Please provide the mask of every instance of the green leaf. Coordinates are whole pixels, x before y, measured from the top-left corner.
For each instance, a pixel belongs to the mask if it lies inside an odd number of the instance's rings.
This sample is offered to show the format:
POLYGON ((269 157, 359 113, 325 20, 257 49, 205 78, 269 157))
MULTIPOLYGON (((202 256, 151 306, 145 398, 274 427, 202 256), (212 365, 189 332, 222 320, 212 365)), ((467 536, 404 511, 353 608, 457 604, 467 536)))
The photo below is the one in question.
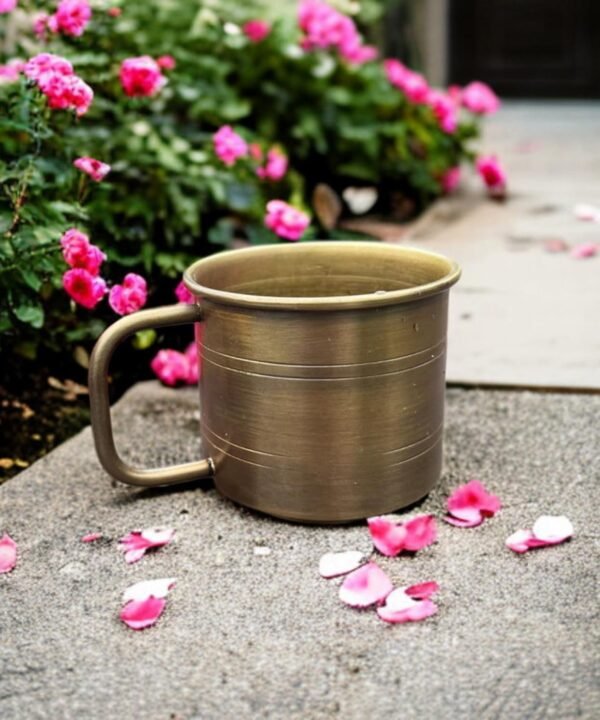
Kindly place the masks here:
POLYGON ((31 300, 29 304, 23 304, 16 306, 13 310, 16 317, 22 322, 30 325, 35 328, 42 328, 44 321, 44 310, 42 305, 31 300))
POLYGON ((145 329, 137 332, 134 336, 132 340, 132 345, 135 349, 140 350, 144 350, 152 346, 155 342, 157 337, 157 332, 153 329, 145 329))
POLYGON ((211 228, 208 233, 208 238, 209 242, 216 245, 227 246, 230 244, 234 237, 235 229, 235 224, 231 219, 226 218, 222 219, 211 228))
POLYGON ((227 203, 231 209, 242 212, 249 210, 258 198, 258 192, 256 186, 248 183, 232 182, 226 186, 226 191, 227 203))
POLYGON ((23 267, 19 267, 19 271, 25 282, 30 288, 37 292, 41 288, 43 281, 31 268, 23 267))

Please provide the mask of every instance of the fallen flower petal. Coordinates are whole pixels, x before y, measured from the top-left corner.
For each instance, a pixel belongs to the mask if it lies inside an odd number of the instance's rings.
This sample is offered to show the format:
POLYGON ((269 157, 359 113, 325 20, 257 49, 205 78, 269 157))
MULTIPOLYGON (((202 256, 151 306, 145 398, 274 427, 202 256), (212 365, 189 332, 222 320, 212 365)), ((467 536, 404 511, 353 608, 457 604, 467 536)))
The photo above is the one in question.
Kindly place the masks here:
POLYGON ((375 516, 367 519, 368 528, 375 547, 379 552, 386 556, 393 557, 399 554, 404 547, 404 543, 406 536, 406 530, 402 525, 394 522, 382 516, 375 516))
POLYGON ((387 596, 384 607, 393 612, 398 612, 413 607, 418 604, 418 600, 408 595, 405 588, 396 588, 387 596))
POLYGON ((164 546, 170 543, 176 530, 169 528, 163 529, 149 529, 133 531, 119 540, 120 549, 125 553, 125 559, 127 563, 134 563, 141 559, 147 550, 164 546))
POLYGON ((570 248, 567 242, 559 238, 549 238, 544 243, 544 251, 551 253, 558 253, 567 251, 570 248))
POLYGON ((405 589, 405 593, 412 598, 423 600, 424 599, 428 599, 439 591, 439 584, 433 580, 421 583, 410 586, 405 589))
POLYGON ((484 517, 479 510, 466 510, 457 511, 464 517, 459 518, 452 515, 448 515, 443 518, 446 522, 457 527, 464 527, 469 528, 476 527, 483 523, 484 517))
POLYGON ((17 545, 13 539, 6 533, 0 538, 0 574, 10 572, 15 567, 17 559, 17 545))
POLYGON ((345 551, 343 552, 332 552, 324 554, 319 561, 319 574, 324 578, 331 578, 347 574, 358 568, 365 563, 365 557, 363 553, 359 551, 345 551))
POLYGON ((533 533, 529 530, 522 529, 517 531, 508 537, 505 544, 508 548, 517 553, 526 553, 530 548, 529 544, 533 537, 533 533))
POLYGON ((165 609, 166 601, 164 598, 158 598, 150 596, 144 600, 138 601, 134 600, 126 604, 122 609, 119 616, 122 622, 132 629, 139 630, 154 625, 165 609))
POLYGON ((160 578, 152 580, 142 581, 129 587, 124 591, 123 598, 123 602, 126 603, 134 601, 138 602, 143 601, 151 597, 158 598, 165 598, 176 583, 176 578, 160 578))
POLYGON ((396 624, 419 621, 427 618, 437 613, 439 607, 430 600, 423 600, 421 601, 416 601, 410 606, 400 610, 396 610, 390 609, 387 605, 376 609, 377 613, 380 618, 386 622, 396 624))
POLYGON ((572 537, 574 531, 571 521, 565 516, 542 516, 535 522, 532 530, 519 530, 512 534, 506 541, 507 547, 517 553, 524 553, 531 549, 546 547, 559 544, 572 537))
POLYGON ((85 535, 80 538, 81 542, 86 543, 90 543, 98 540, 102 538, 103 537, 102 533, 97 532, 95 533, 90 533, 85 535))
POLYGON ((575 205, 574 210, 574 214, 576 218, 583 221, 596 222, 600 222, 600 207, 582 203, 575 205))
POLYGON ((410 552, 415 552, 429 546, 437 540, 437 530, 435 517, 432 515, 420 515, 407 522, 403 525, 406 533, 404 544, 404 549, 410 552))
POLYGON ((532 531, 534 538, 545 543, 558 544, 573 536, 574 530, 572 523, 566 516, 540 516, 533 525, 532 531))
POLYGON ((457 488, 447 500, 447 507, 450 517, 443 518, 450 524, 463 527, 474 527, 480 524, 487 517, 491 517, 499 511, 501 507, 500 499, 487 491, 483 484, 476 479, 471 481, 457 488))
POLYGON ((341 601, 353 607, 364 608, 383 601, 393 589, 392 582, 384 571, 374 562, 370 562, 347 575, 339 589, 339 596, 341 601))
POLYGON ((595 256, 598 252, 598 245, 595 243, 581 243, 573 248, 570 252, 571 257, 578 259, 583 259, 595 256))
POLYGON ((404 523, 396 523, 382 516, 369 518, 367 520, 372 540, 376 549, 384 555, 393 557, 404 551, 415 552, 433 543, 437 538, 437 533, 435 519, 433 515, 420 515, 404 523))

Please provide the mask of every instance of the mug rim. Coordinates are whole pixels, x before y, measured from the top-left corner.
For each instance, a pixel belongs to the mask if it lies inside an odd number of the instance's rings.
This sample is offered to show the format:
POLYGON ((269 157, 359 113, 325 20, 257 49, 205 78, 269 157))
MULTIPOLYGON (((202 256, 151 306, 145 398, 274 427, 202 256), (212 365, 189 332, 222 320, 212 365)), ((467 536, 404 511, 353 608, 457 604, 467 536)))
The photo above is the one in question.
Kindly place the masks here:
POLYGON ((457 282, 461 274, 461 269, 457 262, 439 253, 410 246, 393 245, 376 241, 316 241, 304 242, 292 245, 261 245, 222 251, 196 261, 185 270, 183 278, 185 286, 195 297, 197 301, 208 300, 223 304, 254 308, 292 310, 323 310, 354 309, 385 306, 413 301, 444 292, 457 282), (360 248, 371 249, 375 246, 384 252, 400 253, 443 262, 449 267, 447 273, 436 280, 408 288, 377 293, 327 296, 281 296, 261 295, 218 289, 203 285, 194 278, 195 271, 201 266, 205 267, 222 262, 222 257, 252 253, 268 255, 275 253, 286 253, 291 254, 311 247, 331 250, 333 245, 341 251, 360 248))

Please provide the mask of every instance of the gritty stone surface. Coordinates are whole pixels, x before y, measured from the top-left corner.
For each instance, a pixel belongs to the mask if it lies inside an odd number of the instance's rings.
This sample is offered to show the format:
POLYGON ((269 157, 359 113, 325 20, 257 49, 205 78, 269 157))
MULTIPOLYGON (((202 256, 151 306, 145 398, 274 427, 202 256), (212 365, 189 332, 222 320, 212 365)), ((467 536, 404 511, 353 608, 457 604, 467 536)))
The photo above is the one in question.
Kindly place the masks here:
MULTIPOLYGON (((336 594, 341 580, 322 580, 317 573, 319 558, 327 551, 349 549, 372 551, 365 523, 336 528, 288 524, 244 509, 219 496, 209 481, 179 489, 146 491, 112 483, 96 462, 89 428, 0 488, 0 534, 6 530, 19 544, 19 563, 12 573, 0 576, 0 717, 4 720, 51 718, 193 720, 244 718, 326 719, 393 718, 562 719, 599 717, 597 527, 600 396, 453 389, 448 392, 445 471, 439 488, 412 512, 443 513, 445 496, 457 485, 475 476, 504 501, 503 511, 476 529, 466 530, 439 523, 439 542, 412 557, 376 558, 397 585, 435 579, 441 584, 438 615, 421 623, 388 627, 372 612, 343 607, 336 594), (121 594, 134 581, 177 576, 165 613, 155 627, 136 633, 118 622, 121 594), (517 556, 504 547, 504 539, 517 528, 530 527, 539 514, 567 514, 575 526, 575 538, 566 544, 517 556), (133 565, 126 565, 115 541, 131 529, 150 526, 174 526, 177 540, 133 565), (79 538, 90 531, 102 531, 105 539, 85 545, 79 538)), ((198 405, 195 391, 173 391, 148 383, 136 386, 115 408, 115 427, 130 460, 154 465, 198 457, 198 405)))
POLYGON ((572 249, 579 245, 600 243, 600 225, 576 219, 573 208, 579 203, 598 204, 597 181, 600 171, 600 102, 520 102, 506 102, 498 113, 486 121, 479 152, 498 155, 508 174, 508 199, 504 204, 487 200, 482 182, 475 172, 466 172, 459 192, 437 203, 398 240, 403 243, 439 252, 454 259, 462 266, 462 278, 451 291, 447 379, 456 383, 555 388, 600 389, 600 327, 592 310, 600 305, 600 253, 589 259, 574 259, 569 252, 548 253, 546 243, 559 241, 572 249))

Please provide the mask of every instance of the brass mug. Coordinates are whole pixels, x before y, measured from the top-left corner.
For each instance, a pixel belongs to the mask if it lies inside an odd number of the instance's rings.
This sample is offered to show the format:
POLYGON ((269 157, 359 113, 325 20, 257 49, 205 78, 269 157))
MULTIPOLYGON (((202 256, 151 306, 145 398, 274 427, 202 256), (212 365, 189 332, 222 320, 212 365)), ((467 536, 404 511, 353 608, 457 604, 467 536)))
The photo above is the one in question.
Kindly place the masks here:
POLYGON ((91 359, 89 380, 92 426, 98 457, 109 475, 131 485, 154 486, 185 482, 213 475, 216 487, 223 495, 243 505, 288 520, 317 523, 341 523, 397 510, 427 495, 441 475, 448 293, 461 274, 456 262, 423 250, 372 242, 343 241, 271 245, 221 252, 193 263, 183 277, 197 302, 141 311, 116 321, 98 340, 91 359), (203 322, 202 342, 196 333, 201 364, 201 436, 208 459, 162 469, 131 468, 118 457, 112 436, 107 380, 108 365, 115 347, 129 335, 145 328, 203 322))

